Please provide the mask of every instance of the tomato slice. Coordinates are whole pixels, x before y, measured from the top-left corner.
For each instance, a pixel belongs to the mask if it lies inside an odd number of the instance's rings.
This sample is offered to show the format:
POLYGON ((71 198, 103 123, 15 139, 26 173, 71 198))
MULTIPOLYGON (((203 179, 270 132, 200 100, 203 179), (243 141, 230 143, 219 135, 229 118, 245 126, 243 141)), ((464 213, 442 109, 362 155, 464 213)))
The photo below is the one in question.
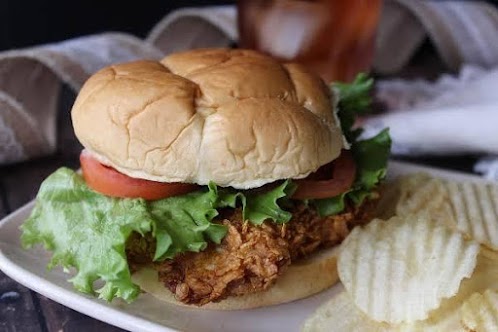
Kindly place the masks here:
POLYGON ((307 178, 295 181, 298 187, 292 197, 295 199, 320 199, 334 197, 350 189, 355 179, 356 173, 356 166, 350 152, 345 150, 343 150, 340 156, 331 163, 324 165, 314 173, 310 174, 307 178))
POLYGON ((200 187, 194 184, 176 183, 165 183, 141 179, 133 178, 121 173, 113 168, 104 165, 87 153, 82 152, 80 156, 80 160, 83 176, 88 186, 92 189, 107 196, 126 198, 143 198, 147 200, 155 200, 188 193, 192 191, 196 190, 200 187))

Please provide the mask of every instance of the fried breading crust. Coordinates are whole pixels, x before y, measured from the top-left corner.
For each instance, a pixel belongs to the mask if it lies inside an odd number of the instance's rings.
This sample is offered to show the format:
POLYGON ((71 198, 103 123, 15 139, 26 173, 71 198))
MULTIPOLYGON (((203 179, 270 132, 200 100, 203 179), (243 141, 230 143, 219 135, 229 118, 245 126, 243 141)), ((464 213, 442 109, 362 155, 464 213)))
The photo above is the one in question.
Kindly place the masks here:
POLYGON ((321 218, 314 209, 302 204, 296 205, 291 211, 294 215, 287 224, 278 224, 268 221, 258 227, 242 219, 241 209, 223 211, 220 222, 228 227, 228 233, 220 245, 211 245, 204 251, 197 253, 190 252, 178 255, 173 259, 152 263, 151 256, 153 244, 131 246, 127 253, 132 271, 150 263, 158 272, 160 281, 175 294, 177 300, 189 304, 202 305, 211 302, 217 302, 229 296, 236 296, 267 290, 293 261, 307 257, 320 249, 337 245, 346 237, 354 226, 367 222, 372 216, 375 200, 370 200, 357 209, 349 206, 344 213, 321 218))

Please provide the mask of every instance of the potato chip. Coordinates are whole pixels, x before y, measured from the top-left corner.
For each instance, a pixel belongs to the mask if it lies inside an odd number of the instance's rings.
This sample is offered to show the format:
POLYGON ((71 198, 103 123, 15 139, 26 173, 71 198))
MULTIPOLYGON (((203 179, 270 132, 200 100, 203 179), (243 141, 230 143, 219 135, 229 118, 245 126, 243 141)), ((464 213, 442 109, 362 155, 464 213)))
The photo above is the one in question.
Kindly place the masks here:
POLYGON ((453 227, 479 242, 493 249, 498 250, 498 186, 493 184, 466 182, 453 182, 447 181, 445 184, 449 193, 453 215, 452 222, 453 227))
POLYGON ((493 332, 498 331, 498 291, 489 289, 482 293, 475 293, 462 305, 461 312, 461 320, 466 329, 471 331, 488 332, 493 332))
POLYGON ((377 322, 372 320, 355 306, 347 292, 343 291, 330 300, 321 306, 306 320, 302 329, 303 332, 319 332, 323 331, 352 332, 362 332, 366 331, 373 332, 386 332, 391 330, 388 324, 377 322))
POLYGON ((411 323, 404 323, 396 325, 383 323, 374 321, 356 307, 348 293, 343 291, 320 307, 306 321, 302 330, 307 332, 316 331, 385 331, 408 332, 438 332, 443 331, 462 332, 466 331, 460 321, 460 312, 462 305, 468 297, 476 292, 482 292, 489 288, 498 289, 498 254, 484 247, 478 255, 476 267, 471 277, 463 280, 456 296, 442 300, 440 307, 430 312, 428 319, 411 323))
POLYGON ((437 207, 442 200, 443 202, 446 196, 445 195, 444 188, 441 181, 430 176, 424 173, 417 173, 402 177, 399 180, 400 190, 400 194, 396 208, 396 216, 405 215, 420 211, 429 207, 434 203, 437 207))
POLYGON ((471 275, 476 265, 479 245, 473 241, 465 240, 462 234, 451 230, 425 213, 401 217, 394 217, 387 221, 377 219, 362 227, 356 227, 343 243, 338 261, 338 271, 341 280, 356 305, 372 319, 390 323, 412 322, 428 318, 430 311, 438 308, 442 300, 456 294, 463 279, 471 275))
POLYGON ((463 280, 456 296, 443 300, 440 307, 430 312, 428 319, 411 323, 407 323, 397 326, 394 330, 401 332, 431 332, 450 331, 454 332, 467 331, 461 324, 460 319, 460 309, 465 301, 471 295, 476 292, 482 292, 489 288, 498 289, 498 281, 496 277, 498 274, 498 253, 492 251, 483 247, 478 255, 476 267, 471 277, 463 280))
POLYGON ((424 173, 417 173, 400 177, 392 183, 388 185, 378 207, 378 216, 383 219, 387 219, 395 215, 400 216, 404 216, 422 211, 428 211, 435 220, 451 218, 451 210, 449 206, 449 196, 442 180, 431 177, 424 173))

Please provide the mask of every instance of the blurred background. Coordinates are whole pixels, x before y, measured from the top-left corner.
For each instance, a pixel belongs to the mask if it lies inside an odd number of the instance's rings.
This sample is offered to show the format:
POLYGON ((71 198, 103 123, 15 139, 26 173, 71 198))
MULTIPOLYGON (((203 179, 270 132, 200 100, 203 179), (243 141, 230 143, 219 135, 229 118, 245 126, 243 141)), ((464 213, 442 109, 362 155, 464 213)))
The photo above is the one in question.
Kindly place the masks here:
POLYGON ((29 46, 50 42, 59 41, 74 37, 108 31, 121 31, 130 33, 143 38, 158 21, 175 8, 193 6, 202 6, 224 4, 233 4, 237 1, 195 0, 159 0, 141 2, 133 1, 129 2, 116 0, 96 1, 85 1, 77 0, 73 1, 53 0, 49 1, 23 0, 1 0, 0 5, 0 50, 29 46))
MULTIPOLYGON (((314 5, 321 1, 305 0, 286 1, 240 0, 243 16, 239 16, 240 39, 236 41, 236 33, 227 36, 229 41, 224 46, 235 44, 264 51, 287 61, 298 61, 312 68, 329 82, 333 80, 352 80, 357 71, 367 71, 372 67, 374 76, 378 79, 376 98, 378 109, 409 110, 415 106, 426 109, 425 102, 445 93, 448 87, 456 88, 470 77, 475 78, 498 64, 498 1, 444 0, 404 0, 324 1, 330 8, 324 10, 314 5), (437 86, 417 84, 413 79, 426 79, 433 83, 446 74, 454 75, 449 85, 447 79, 437 86), (375 49, 375 33, 378 21, 379 25, 375 49), (385 79, 405 79, 401 83, 385 79), (293 3, 285 8, 284 3, 293 3)), ((84 47, 85 42, 65 47, 60 59, 55 59, 63 69, 68 67, 66 60, 71 59, 75 80, 69 81, 63 77, 63 83, 70 85, 68 102, 64 104, 68 109, 80 85, 93 71, 112 61, 127 61, 134 57, 158 58, 169 52, 191 47, 211 46, 200 21, 184 18, 182 28, 174 24, 152 39, 149 33, 164 18, 180 7, 206 7, 216 5, 235 5, 238 1, 204 0, 179 0, 131 2, 114 0, 100 1, 65 1, 1 0, 0 5, 0 51, 18 50, 33 46, 64 41, 77 37, 112 31, 128 33, 139 38, 129 46, 130 50, 140 47, 146 49, 146 44, 135 45, 148 36, 148 44, 157 47, 153 52, 132 53, 127 57, 119 57, 124 53, 120 51, 113 52, 116 48, 114 44, 96 40, 97 48, 107 45, 92 61, 84 56, 95 50, 95 46, 84 47)), ((31 79, 30 70, 20 58, 33 55, 29 53, 17 54, 15 61, 5 59, 13 55, 4 52, 2 90, 29 109, 32 96, 27 97, 23 91, 35 93, 41 84, 33 80, 29 86, 24 80, 31 79), (20 68, 25 68, 25 72, 19 73, 20 68)), ((467 145, 452 149, 416 153, 405 144, 395 152, 400 155, 442 155, 445 159, 449 152, 486 154, 495 150, 477 148, 469 149, 467 145)), ((50 48, 45 50, 46 62, 39 60, 48 68, 54 53, 62 49, 50 48)), ((230 26, 228 30, 237 31, 235 20, 235 7, 231 7, 230 26)), ((209 25, 213 29, 219 29, 219 35, 228 35, 222 23, 209 25)), ((423 141, 408 141, 412 137, 406 137, 408 143, 424 147, 423 141)), ((39 112, 40 101, 33 110, 39 112)), ((209 12, 217 21, 220 16, 209 12)))
MULTIPOLYGON (((111 31, 126 32, 140 38, 145 38, 157 22, 176 9, 186 7, 193 7, 219 5, 231 5, 236 4, 237 0, 185 0, 149 1, 145 3, 111 0, 99 2, 95 1, 69 1, 55 0, 49 1, 19 0, 1 0, 0 5, 0 51, 15 49, 67 40, 76 37, 111 31)), ((425 60, 436 52, 429 38, 425 38, 411 59, 411 66, 396 74, 406 78, 422 76, 433 80, 437 77, 436 72, 442 70, 451 71, 451 68, 446 68, 439 58, 435 57, 430 61, 425 60), (435 69, 422 71, 417 69, 421 65, 425 67, 431 66, 435 69)), ((498 7, 498 0, 480 0, 486 2, 498 7)), ((245 3, 263 4, 264 0, 245 1, 245 3)), ((442 2, 449 0, 417 0, 415 1, 442 2)), ((462 2, 476 2, 473 0, 458 0, 462 2)), ((301 2, 314 2, 307 0, 301 2)), ((246 43, 246 46, 254 46, 246 43)))
MULTIPOLYGON (((181 7, 217 5, 224 4, 236 4, 235 0, 230 1, 214 0, 186 0, 146 1, 145 3, 133 1, 129 2, 116 0, 98 1, 86 1, 78 0, 72 1, 54 0, 50 1, 22 0, 1 0, 0 5, 0 50, 4 50, 64 40, 73 37, 108 31, 121 31, 130 33, 140 37, 145 37, 154 24, 174 9, 181 7)), ((498 0, 488 0, 488 2, 498 6, 498 0)), ((470 2, 474 0, 461 0, 470 2)), ((431 0, 435 1, 446 1, 444 0, 431 0)))

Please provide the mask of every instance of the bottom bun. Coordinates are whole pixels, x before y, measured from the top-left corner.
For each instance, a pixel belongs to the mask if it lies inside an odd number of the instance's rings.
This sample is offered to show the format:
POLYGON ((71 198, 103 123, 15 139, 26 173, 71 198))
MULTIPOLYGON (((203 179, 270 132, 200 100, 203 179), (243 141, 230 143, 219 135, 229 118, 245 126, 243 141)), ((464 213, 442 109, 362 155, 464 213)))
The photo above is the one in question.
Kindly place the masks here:
POLYGON ((280 304, 289 302, 304 298, 320 292, 332 286, 338 281, 337 262, 338 246, 325 250, 323 250, 307 259, 301 260, 290 265, 288 269, 279 277, 274 285, 267 290, 242 296, 228 298, 216 303, 209 303, 200 307, 193 305, 189 305, 176 300, 173 293, 158 281, 158 272, 148 266, 134 273, 132 277, 134 282, 144 291, 163 301, 179 305, 212 310, 240 310, 280 304))

